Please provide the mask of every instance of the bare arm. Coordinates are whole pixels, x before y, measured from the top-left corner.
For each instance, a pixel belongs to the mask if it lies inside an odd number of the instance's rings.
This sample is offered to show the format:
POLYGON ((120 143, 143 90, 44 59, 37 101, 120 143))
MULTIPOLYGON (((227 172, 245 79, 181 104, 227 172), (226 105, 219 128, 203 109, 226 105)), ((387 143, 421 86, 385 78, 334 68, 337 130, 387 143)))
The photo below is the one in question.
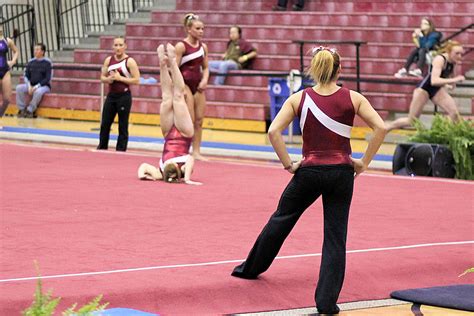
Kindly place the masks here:
POLYGON ((130 70, 131 78, 130 78, 123 76, 117 71, 112 75, 114 81, 119 81, 129 85, 138 85, 139 83, 140 74, 137 63, 136 62, 133 58, 129 58, 127 61, 127 65, 130 70))
POLYGON ((187 160, 184 166, 184 180, 186 184, 197 185, 202 185, 202 183, 193 181, 191 180, 191 176, 193 172, 194 167, 194 163, 195 161, 193 156, 191 155, 189 155, 187 160))
POLYGON ((7 40, 9 48, 11 49, 13 53, 12 58, 10 62, 8 62, 8 64, 10 68, 14 66, 16 63, 19 55, 19 51, 13 40, 8 38, 7 40))
POLYGON ((431 84, 434 86, 442 86, 448 84, 452 84, 465 80, 465 77, 461 75, 456 76, 452 78, 441 78, 441 73, 443 69, 444 63, 444 59, 440 56, 435 57, 435 58, 432 63, 431 80, 431 84))
POLYGON ((176 55, 176 59, 178 67, 180 66, 183 55, 185 51, 185 47, 183 43, 182 42, 178 42, 175 46, 176 55))
POLYGON ((303 91, 301 91, 295 94, 294 94, 287 99, 271 124, 269 128, 268 133, 269 139, 276 153, 283 165, 285 169, 289 171, 290 173, 294 173, 298 168, 301 162, 296 163, 292 163, 291 159, 289 155, 284 141, 282 136, 282 132, 290 123, 294 118, 302 96, 303 91))
POLYGON ((113 78, 108 74, 108 69, 111 57, 107 57, 105 60, 101 70, 101 76, 100 78, 101 82, 110 84, 113 82, 113 78))
POLYGON ((139 167, 138 172, 138 178, 141 180, 150 180, 154 181, 156 180, 160 180, 163 178, 161 172, 156 167, 146 163, 142 163, 139 167))
POLYGON ((204 49, 204 57, 202 65, 203 76, 198 86, 198 91, 202 92, 206 88, 208 81, 210 73, 209 74, 208 57, 208 50, 207 45, 203 44, 202 45, 204 49))
POLYGON ((384 122, 365 97, 359 93, 350 90, 351 99, 355 107, 356 114, 361 117, 366 124, 373 130, 373 135, 363 156, 361 159, 352 159, 355 171, 357 175, 365 171, 380 147, 384 139, 387 132, 384 122))

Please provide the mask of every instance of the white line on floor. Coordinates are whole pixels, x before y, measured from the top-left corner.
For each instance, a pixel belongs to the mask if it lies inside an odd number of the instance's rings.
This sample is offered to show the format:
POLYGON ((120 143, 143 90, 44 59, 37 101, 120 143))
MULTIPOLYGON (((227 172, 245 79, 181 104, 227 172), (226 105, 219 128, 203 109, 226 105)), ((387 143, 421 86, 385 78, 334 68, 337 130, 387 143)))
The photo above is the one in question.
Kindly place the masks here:
MULTIPOLYGON (((236 260, 229 260, 209 262, 195 263, 181 264, 157 266, 113 270, 67 274, 49 275, 41 276, 41 279, 63 278, 74 277, 99 275, 132 272, 163 269, 171 269, 206 266, 221 265, 233 263, 239 263, 243 261, 243 259, 238 259, 236 260)), ((361 253, 376 252, 408 249, 428 247, 450 246, 455 245, 463 245, 474 244, 474 240, 472 241, 467 241, 445 242, 421 244, 387 247, 362 249, 356 250, 348 250, 346 254, 361 253)), ((306 254, 282 256, 275 257, 278 260, 312 257, 321 256, 321 253, 314 253, 310 254, 306 254)), ((5 279, 1 279, 0 283, 23 281, 38 280, 37 276, 33 277, 26 277, 5 279)))

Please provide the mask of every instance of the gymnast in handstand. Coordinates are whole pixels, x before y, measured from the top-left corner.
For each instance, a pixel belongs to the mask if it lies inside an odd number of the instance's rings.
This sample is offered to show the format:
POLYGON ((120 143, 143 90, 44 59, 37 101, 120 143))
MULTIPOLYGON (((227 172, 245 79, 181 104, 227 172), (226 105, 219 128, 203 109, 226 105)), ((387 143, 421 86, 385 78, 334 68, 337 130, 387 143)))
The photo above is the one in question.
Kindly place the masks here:
POLYGON ((181 182, 183 177, 186 184, 199 185, 203 183, 191 181, 191 176, 194 166, 194 159, 192 155, 188 155, 194 133, 194 128, 192 120, 184 98, 184 81, 176 61, 176 55, 174 46, 168 43, 166 46, 166 53, 164 45, 159 45, 157 51, 160 62, 160 78, 162 93, 162 100, 160 112, 161 127, 165 140, 162 157, 158 168, 152 165, 145 163, 141 164, 138 170, 138 177, 142 180, 162 180, 168 182, 181 182))

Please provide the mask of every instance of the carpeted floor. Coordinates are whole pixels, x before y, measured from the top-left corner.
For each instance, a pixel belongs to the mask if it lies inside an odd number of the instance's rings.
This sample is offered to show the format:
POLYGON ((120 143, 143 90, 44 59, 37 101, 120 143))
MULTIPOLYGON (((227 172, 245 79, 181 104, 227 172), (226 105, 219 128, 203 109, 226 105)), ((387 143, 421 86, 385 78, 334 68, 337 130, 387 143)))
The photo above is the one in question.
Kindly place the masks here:
MULTIPOLYGON (((144 161, 157 164, 158 159, 136 155, 0 144, 0 202, 1 208, 0 239, 0 315, 16 315, 32 301, 36 280, 12 280, 37 276, 33 260, 38 261, 44 280, 44 288, 63 298, 60 309, 75 302, 84 303, 100 293, 111 307, 126 307, 155 313, 174 314, 220 314, 285 309, 311 306, 319 266, 322 235, 321 203, 317 202, 303 216, 282 249, 280 256, 296 256, 277 259, 269 271, 256 281, 246 281, 228 276, 236 262, 245 257, 258 234, 275 208, 280 194, 291 176, 280 168, 215 162, 197 163, 194 179, 205 183, 201 186, 138 181, 135 176, 138 165, 144 161)), ((391 176, 364 175, 357 179, 350 219, 346 281, 339 302, 387 298, 394 289, 472 283, 474 276, 456 277, 471 265, 474 245, 472 208, 473 184, 465 181, 403 178, 391 176)))

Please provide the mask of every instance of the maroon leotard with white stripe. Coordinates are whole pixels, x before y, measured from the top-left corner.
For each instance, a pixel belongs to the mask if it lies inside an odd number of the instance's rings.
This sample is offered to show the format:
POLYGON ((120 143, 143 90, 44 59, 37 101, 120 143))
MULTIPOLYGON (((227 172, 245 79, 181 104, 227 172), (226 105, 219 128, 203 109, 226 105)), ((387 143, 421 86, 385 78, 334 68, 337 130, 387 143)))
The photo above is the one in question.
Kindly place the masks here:
MULTIPOLYGON (((112 55, 109 64, 108 69, 108 73, 111 74, 115 71, 118 71, 122 77, 123 76, 129 78, 131 77, 130 70, 127 64, 129 57, 127 57, 119 61, 115 57, 115 55, 112 55)), ((123 93, 129 91, 129 85, 123 82, 113 81, 109 86, 109 93, 123 93)))
POLYGON ((202 70, 202 66, 204 59, 205 52, 201 42, 198 42, 198 46, 194 47, 185 41, 182 41, 185 47, 185 52, 184 52, 179 66, 184 79, 185 83, 190 89, 193 94, 197 92, 197 88, 203 76, 202 70))
POLYGON ((160 167, 163 171, 163 167, 166 162, 173 159, 177 162, 180 167, 186 162, 187 155, 189 154, 190 147, 192 142, 192 138, 184 137, 174 125, 173 126, 166 136, 164 145, 162 158, 160 162, 160 167))
POLYGON ((302 127, 303 141, 303 157, 302 166, 344 164, 352 164, 350 157, 352 152, 350 142, 350 129, 353 123, 355 112, 350 95, 350 90, 345 88, 341 88, 331 95, 325 96, 318 94, 311 87, 304 90, 297 114, 300 119, 304 118, 304 122, 302 127), (332 131, 328 126, 337 125, 332 131), (319 113, 317 116, 313 113, 319 113), (334 132, 339 130, 342 132, 334 132), (306 100, 306 106, 304 106, 306 100))

